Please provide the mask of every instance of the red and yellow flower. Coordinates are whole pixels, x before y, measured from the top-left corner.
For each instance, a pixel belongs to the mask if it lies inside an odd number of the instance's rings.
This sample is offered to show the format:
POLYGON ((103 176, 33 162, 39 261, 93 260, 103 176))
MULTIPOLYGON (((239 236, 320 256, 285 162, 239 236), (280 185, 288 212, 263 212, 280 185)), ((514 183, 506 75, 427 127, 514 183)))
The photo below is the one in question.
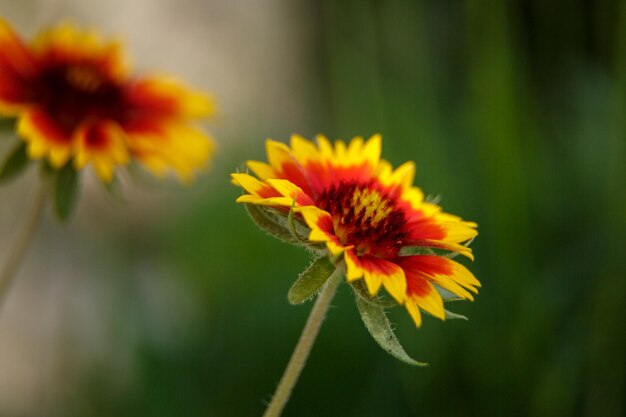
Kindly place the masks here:
POLYGON ((99 177, 106 182, 111 180, 116 169, 135 159, 157 175, 163 175, 172 169, 183 181, 192 178, 195 172, 206 164, 213 150, 213 140, 192 124, 194 120, 213 115, 214 105, 208 96, 191 90, 171 78, 156 76, 137 78, 131 77, 123 58, 120 43, 106 42, 93 32, 79 30, 68 24, 62 24, 42 33, 29 43, 24 42, 0 17, 0 116, 17 117, 17 133, 26 143, 30 159, 47 159, 54 168, 60 168, 71 160, 77 170, 91 164, 99 177))
POLYGON ((324 243, 330 255, 344 259, 346 267, 346 277, 349 282, 363 279, 371 296, 376 295, 382 286, 400 305, 405 306, 417 327, 421 325, 421 310, 441 319, 446 317, 441 293, 451 293, 462 299, 472 300, 480 284, 469 270, 441 252, 459 253, 473 260, 472 249, 462 244, 477 236, 476 224, 443 212, 439 206, 425 200, 423 192, 413 184, 415 169, 413 162, 407 162, 394 170, 389 162, 381 159, 381 138, 378 134, 365 141, 358 136, 347 144, 339 140, 333 144, 323 136, 317 136, 317 145, 295 134, 289 146, 269 139, 266 144, 268 162, 248 161, 247 166, 256 176, 240 173, 232 174, 235 183, 248 192, 238 198, 237 202, 269 206, 286 214, 293 208, 310 229, 309 243, 324 243), (410 255, 417 249, 423 249, 422 253, 410 255))

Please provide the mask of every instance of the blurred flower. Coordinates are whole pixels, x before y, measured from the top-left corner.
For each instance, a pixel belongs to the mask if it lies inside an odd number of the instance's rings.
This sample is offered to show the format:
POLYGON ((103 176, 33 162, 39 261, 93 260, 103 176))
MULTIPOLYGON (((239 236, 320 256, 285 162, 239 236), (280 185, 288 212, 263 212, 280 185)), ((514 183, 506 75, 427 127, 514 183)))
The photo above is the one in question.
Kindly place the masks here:
POLYGON ((438 205, 425 201, 423 192, 412 185, 415 171, 414 163, 408 162, 393 170, 389 162, 381 159, 381 137, 377 134, 365 142, 361 137, 354 138, 349 144, 337 140, 333 146, 324 136, 317 137, 317 145, 295 134, 291 139, 291 146, 270 140, 266 143, 268 162, 248 161, 247 165, 259 178, 243 173, 232 174, 234 181, 248 193, 238 198, 238 202, 264 206, 276 209, 286 217, 292 212, 311 229, 306 242, 312 246, 323 242, 330 255, 345 260, 347 281, 352 282, 363 279, 371 296, 378 294, 381 286, 400 304, 406 307, 416 326, 421 326, 421 310, 441 319, 446 318, 442 296, 472 300, 480 284, 470 271, 450 258, 446 252, 462 254, 473 260, 472 250, 462 244, 476 236, 476 224, 443 212, 438 205))
POLYGON ((214 109, 213 102, 205 95, 188 89, 178 82, 166 77, 131 77, 123 60, 120 43, 105 42, 95 33, 80 30, 68 24, 62 24, 40 34, 28 45, 0 17, 0 115, 17 118, 17 133, 27 144, 27 154, 30 159, 47 159, 52 167, 58 169, 72 161, 74 168, 79 170, 90 164, 103 182, 111 181, 116 169, 134 159, 149 169, 153 174, 164 175, 171 169, 183 180, 191 179, 196 171, 204 166, 212 153, 213 143, 209 137, 191 124, 192 120, 213 115, 214 109))

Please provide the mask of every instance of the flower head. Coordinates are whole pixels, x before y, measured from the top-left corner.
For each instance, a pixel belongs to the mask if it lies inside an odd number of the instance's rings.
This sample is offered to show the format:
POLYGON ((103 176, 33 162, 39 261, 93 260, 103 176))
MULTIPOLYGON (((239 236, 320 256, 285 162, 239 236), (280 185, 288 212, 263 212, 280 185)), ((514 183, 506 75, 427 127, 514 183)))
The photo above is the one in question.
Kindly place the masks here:
POLYGON ((413 162, 407 162, 394 170, 389 162, 381 159, 381 138, 378 134, 365 141, 358 136, 347 144, 339 140, 333 144, 323 136, 317 136, 317 145, 295 134, 289 146, 269 139, 266 143, 268 162, 248 161, 247 165, 256 176, 240 173, 232 174, 234 181, 248 193, 238 197, 238 202, 273 207, 286 216, 291 210, 311 229, 306 241, 312 245, 323 243, 331 256, 345 259, 347 281, 363 280, 371 297, 378 294, 382 286, 400 305, 405 306, 417 327, 421 325, 421 310, 441 319, 445 318, 442 295, 472 300, 480 284, 469 270, 442 252, 459 253, 473 260, 472 249, 462 244, 477 236, 476 224, 443 212, 439 206, 425 200, 423 192, 413 185, 415 169, 413 162))
POLYGON ((95 33, 80 30, 68 24, 62 24, 40 34, 31 43, 26 43, 0 17, 0 116, 16 117, 18 134, 27 144, 28 156, 32 159, 47 159, 52 167, 59 168, 71 161, 77 170, 91 164, 101 180, 107 182, 111 180, 117 167, 128 164, 133 158, 159 176, 172 170, 183 180, 193 177, 194 172, 205 164, 212 152, 213 144, 210 138, 191 124, 192 120, 209 116, 215 111, 212 101, 203 94, 192 91, 173 79, 157 76, 131 78, 124 62, 120 44, 103 40, 95 33))

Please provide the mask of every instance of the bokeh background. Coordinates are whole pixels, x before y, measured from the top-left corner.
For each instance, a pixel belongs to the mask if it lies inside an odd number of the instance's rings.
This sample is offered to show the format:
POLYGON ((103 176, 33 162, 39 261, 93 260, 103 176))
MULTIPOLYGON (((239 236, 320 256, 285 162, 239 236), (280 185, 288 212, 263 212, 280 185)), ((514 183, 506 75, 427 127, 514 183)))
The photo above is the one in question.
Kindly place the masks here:
MULTIPOLYGON (((234 200, 240 192, 229 184, 228 173, 237 169, 245 159, 263 159, 265 137, 286 141, 291 133, 345 138, 382 132, 384 156, 396 165, 410 159, 418 165, 417 183, 428 194, 441 194, 444 209, 480 223, 480 235, 474 244, 476 261, 470 266, 484 286, 476 302, 453 306, 471 320, 443 322, 428 318, 417 332, 404 310, 389 312, 407 352, 431 367, 414 369, 393 359, 378 347, 361 324, 349 287, 342 286, 284 416, 563 416, 616 417, 626 415, 626 344, 623 312, 626 301, 626 175, 626 2, 606 0, 413 1, 167 0, 1 0, 0 13, 28 38, 44 26, 65 19, 124 38, 138 71, 171 72, 214 94, 221 113, 208 126, 221 146, 210 171, 190 187, 145 181, 126 183, 126 203, 110 199, 93 178, 85 177, 80 204, 70 224, 61 227, 48 213, 0 317, 0 415, 10 417, 261 416, 308 314, 310 304, 294 307, 286 303, 286 290, 308 262, 306 254, 259 232, 234 200)), ((33 195, 35 172, 0 189, 0 255, 6 252, 33 195)), ((5 155, 11 141, 2 139, 0 152, 5 155)))

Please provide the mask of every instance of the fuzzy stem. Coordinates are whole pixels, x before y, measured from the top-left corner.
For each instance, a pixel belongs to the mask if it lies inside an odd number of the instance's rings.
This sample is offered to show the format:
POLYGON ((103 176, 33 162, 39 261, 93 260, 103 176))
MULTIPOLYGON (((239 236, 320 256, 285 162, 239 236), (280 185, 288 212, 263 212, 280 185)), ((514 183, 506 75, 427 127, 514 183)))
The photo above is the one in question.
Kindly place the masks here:
POLYGON ((342 281, 344 273, 343 265, 338 264, 335 270, 328 279, 318 296, 308 318, 304 328, 271 401, 262 417, 279 417, 288 400, 309 355, 313 344, 316 338, 329 306, 338 286, 342 281))
POLYGON ((45 181, 42 181, 36 194, 32 207, 26 216, 26 220, 11 249, 0 272, 0 311, 4 303, 13 281, 18 268, 29 246, 36 231, 44 209, 48 190, 45 181))

